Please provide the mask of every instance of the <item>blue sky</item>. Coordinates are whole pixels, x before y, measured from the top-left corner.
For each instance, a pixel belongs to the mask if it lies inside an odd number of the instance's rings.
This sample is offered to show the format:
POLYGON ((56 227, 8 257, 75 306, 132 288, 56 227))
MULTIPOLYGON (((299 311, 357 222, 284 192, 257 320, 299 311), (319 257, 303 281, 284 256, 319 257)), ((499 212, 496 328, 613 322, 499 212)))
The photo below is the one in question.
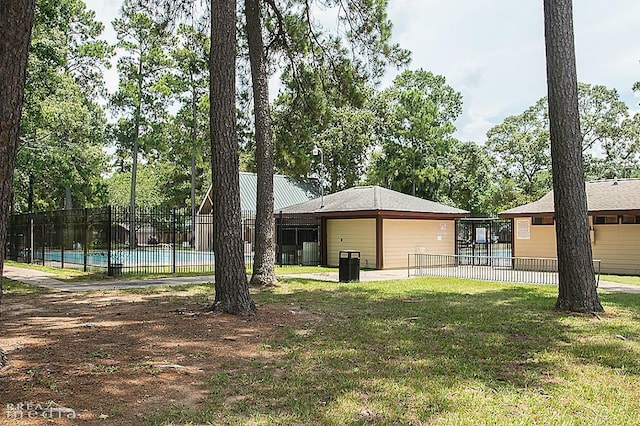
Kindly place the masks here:
MULTIPOLYGON (((389 0, 389 17, 394 25, 393 40, 414 53, 410 69, 422 68, 445 76, 449 84, 463 95, 463 113, 456 123, 458 138, 484 144, 487 130, 503 121, 505 117, 518 114, 546 94, 546 80, 543 17, 543 0, 389 0)), ((639 110, 640 97, 630 89, 640 78, 640 0, 574 0, 574 18, 578 77, 579 81, 615 88, 630 108, 639 110)), ((107 24, 106 38, 115 39, 109 22, 117 15, 122 0, 87 0, 88 7, 96 11, 98 19, 107 24)), ((117 84, 117 75, 113 69, 106 74, 109 89, 114 89, 117 84)), ((390 71, 383 84, 389 84, 395 73, 390 71)))

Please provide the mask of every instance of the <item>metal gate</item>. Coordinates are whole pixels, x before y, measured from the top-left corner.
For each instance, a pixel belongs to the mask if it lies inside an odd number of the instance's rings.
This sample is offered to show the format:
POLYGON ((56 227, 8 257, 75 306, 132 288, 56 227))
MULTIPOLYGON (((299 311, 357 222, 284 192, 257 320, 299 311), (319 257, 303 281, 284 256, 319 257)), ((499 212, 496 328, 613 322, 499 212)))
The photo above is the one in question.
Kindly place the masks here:
POLYGON ((280 266, 287 265, 317 265, 321 264, 321 220, 313 215, 305 214, 284 214, 280 213, 276 218, 276 261, 280 266))
POLYGON ((505 260, 512 257, 512 221, 508 219, 482 218, 466 218, 458 220, 456 226, 457 241, 456 254, 463 256, 458 259, 463 264, 468 264, 486 266, 496 262, 494 258, 505 258, 505 260))

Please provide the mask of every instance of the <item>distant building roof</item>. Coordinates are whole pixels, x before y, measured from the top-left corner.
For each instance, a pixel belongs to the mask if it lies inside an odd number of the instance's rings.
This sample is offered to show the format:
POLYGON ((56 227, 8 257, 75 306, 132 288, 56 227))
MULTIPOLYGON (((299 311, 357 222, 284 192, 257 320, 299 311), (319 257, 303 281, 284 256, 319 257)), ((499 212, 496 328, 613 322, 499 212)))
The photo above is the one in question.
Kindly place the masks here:
MULTIPOLYGON (((309 200, 318 195, 309 188, 283 175, 274 175, 274 210, 277 211, 283 208, 309 200)), ((257 199, 257 176, 255 173, 243 172, 239 173, 241 210, 244 212, 255 212, 257 199)), ((212 202, 211 186, 210 186, 199 209, 198 214, 208 214, 211 212, 212 202)))
MULTIPOLYGON (((383 211, 392 212, 404 212, 455 216, 459 217, 467 215, 468 211, 463 210, 398 192, 377 186, 358 186, 324 196, 324 207, 321 206, 322 199, 318 198, 282 209, 282 213, 292 214, 311 213, 317 214, 363 212, 383 211)), ((275 213, 280 212, 276 209, 275 213)))
MULTIPOLYGON (((632 211, 640 211, 640 179, 608 179, 606 180, 591 181, 586 183, 587 203, 589 213, 598 213, 632 211)), ((500 213, 499 216, 504 217, 511 217, 531 215, 550 214, 555 213, 553 191, 551 191, 537 201, 507 210, 500 213)))

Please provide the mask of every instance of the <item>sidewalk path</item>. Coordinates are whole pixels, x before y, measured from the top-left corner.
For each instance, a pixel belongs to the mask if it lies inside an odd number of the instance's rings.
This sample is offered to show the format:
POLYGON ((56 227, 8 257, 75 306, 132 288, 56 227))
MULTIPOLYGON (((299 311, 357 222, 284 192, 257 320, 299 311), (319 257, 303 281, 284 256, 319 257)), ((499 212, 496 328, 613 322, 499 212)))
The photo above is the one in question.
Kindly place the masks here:
MULTIPOLYGON (((216 279, 213 275, 207 276, 170 277, 145 279, 108 279, 96 281, 86 281, 68 282, 54 279, 50 273, 31 269, 5 265, 4 270, 4 277, 20 282, 67 292, 94 291, 102 291, 118 289, 139 288, 158 286, 185 285, 211 283, 216 279)), ((362 282, 407 279, 407 271, 403 270, 383 270, 361 271, 360 278, 362 282)), ((302 274, 283 274, 278 277, 288 278, 311 279, 332 282, 338 282, 338 271, 302 274)), ((604 291, 631 293, 640 293, 640 286, 604 281, 600 280, 598 289, 604 291)))
POLYGON ((168 277, 162 278, 140 279, 109 279, 93 281, 63 281, 52 278, 53 274, 41 271, 5 265, 4 270, 4 277, 17 281, 25 283, 57 290, 69 292, 92 291, 98 291, 133 288, 140 288, 156 286, 185 285, 206 283, 214 281, 214 276, 208 276, 168 277))

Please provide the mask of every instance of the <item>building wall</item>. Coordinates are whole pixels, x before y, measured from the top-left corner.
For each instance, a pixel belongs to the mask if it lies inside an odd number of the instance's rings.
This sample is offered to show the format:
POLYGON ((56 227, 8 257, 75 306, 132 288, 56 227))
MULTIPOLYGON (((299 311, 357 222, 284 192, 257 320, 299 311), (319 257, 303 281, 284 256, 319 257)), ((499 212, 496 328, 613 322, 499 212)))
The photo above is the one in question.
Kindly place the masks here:
POLYGON ((375 268, 376 264, 376 219, 373 218, 369 219, 329 219, 326 221, 327 225, 327 262, 329 266, 339 266, 339 250, 357 250, 361 252, 361 257, 360 264, 362 268, 375 268))
POLYGON ((213 215, 209 214, 199 214, 196 216, 195 239, 195 249, 199 251, 209 251, 213 250, 213 226, 211 225, 213 221, 213 215))
MULTIPOLYGON (((591 234, 593 258, 601 261, 601 272, 607 274, 640 275, 640 224, 594 224, 591 234)), ((531 225, 531 218, 514 218, 514 257, 533 257, 556 258, 555 225, 531 225), (517 223, 520 219, 529 221, 530 239, 518 238, 518 227, 517 223)))
POLYGON ((532 225, 531 221, 531 217, 514 218, 514 239, 512 248, 514 257, 557 258, 556 248, 555 225, 532 225), (529 233, 518 224, 522 221, 528 224, 529 233))
POLYGON ((418 253, 441 254, 455 254, 455 221, 451 220, 401 219, 383 219, 383 269, 398 268, 407 268, 408 254, 418 253))
POLYGON ((640 224, 597 225, 597 224, 592 227, 594 228, 592 246, 594 259, 601 259, 601 272, 609 274, 632 275, 640 275, 640 224))

